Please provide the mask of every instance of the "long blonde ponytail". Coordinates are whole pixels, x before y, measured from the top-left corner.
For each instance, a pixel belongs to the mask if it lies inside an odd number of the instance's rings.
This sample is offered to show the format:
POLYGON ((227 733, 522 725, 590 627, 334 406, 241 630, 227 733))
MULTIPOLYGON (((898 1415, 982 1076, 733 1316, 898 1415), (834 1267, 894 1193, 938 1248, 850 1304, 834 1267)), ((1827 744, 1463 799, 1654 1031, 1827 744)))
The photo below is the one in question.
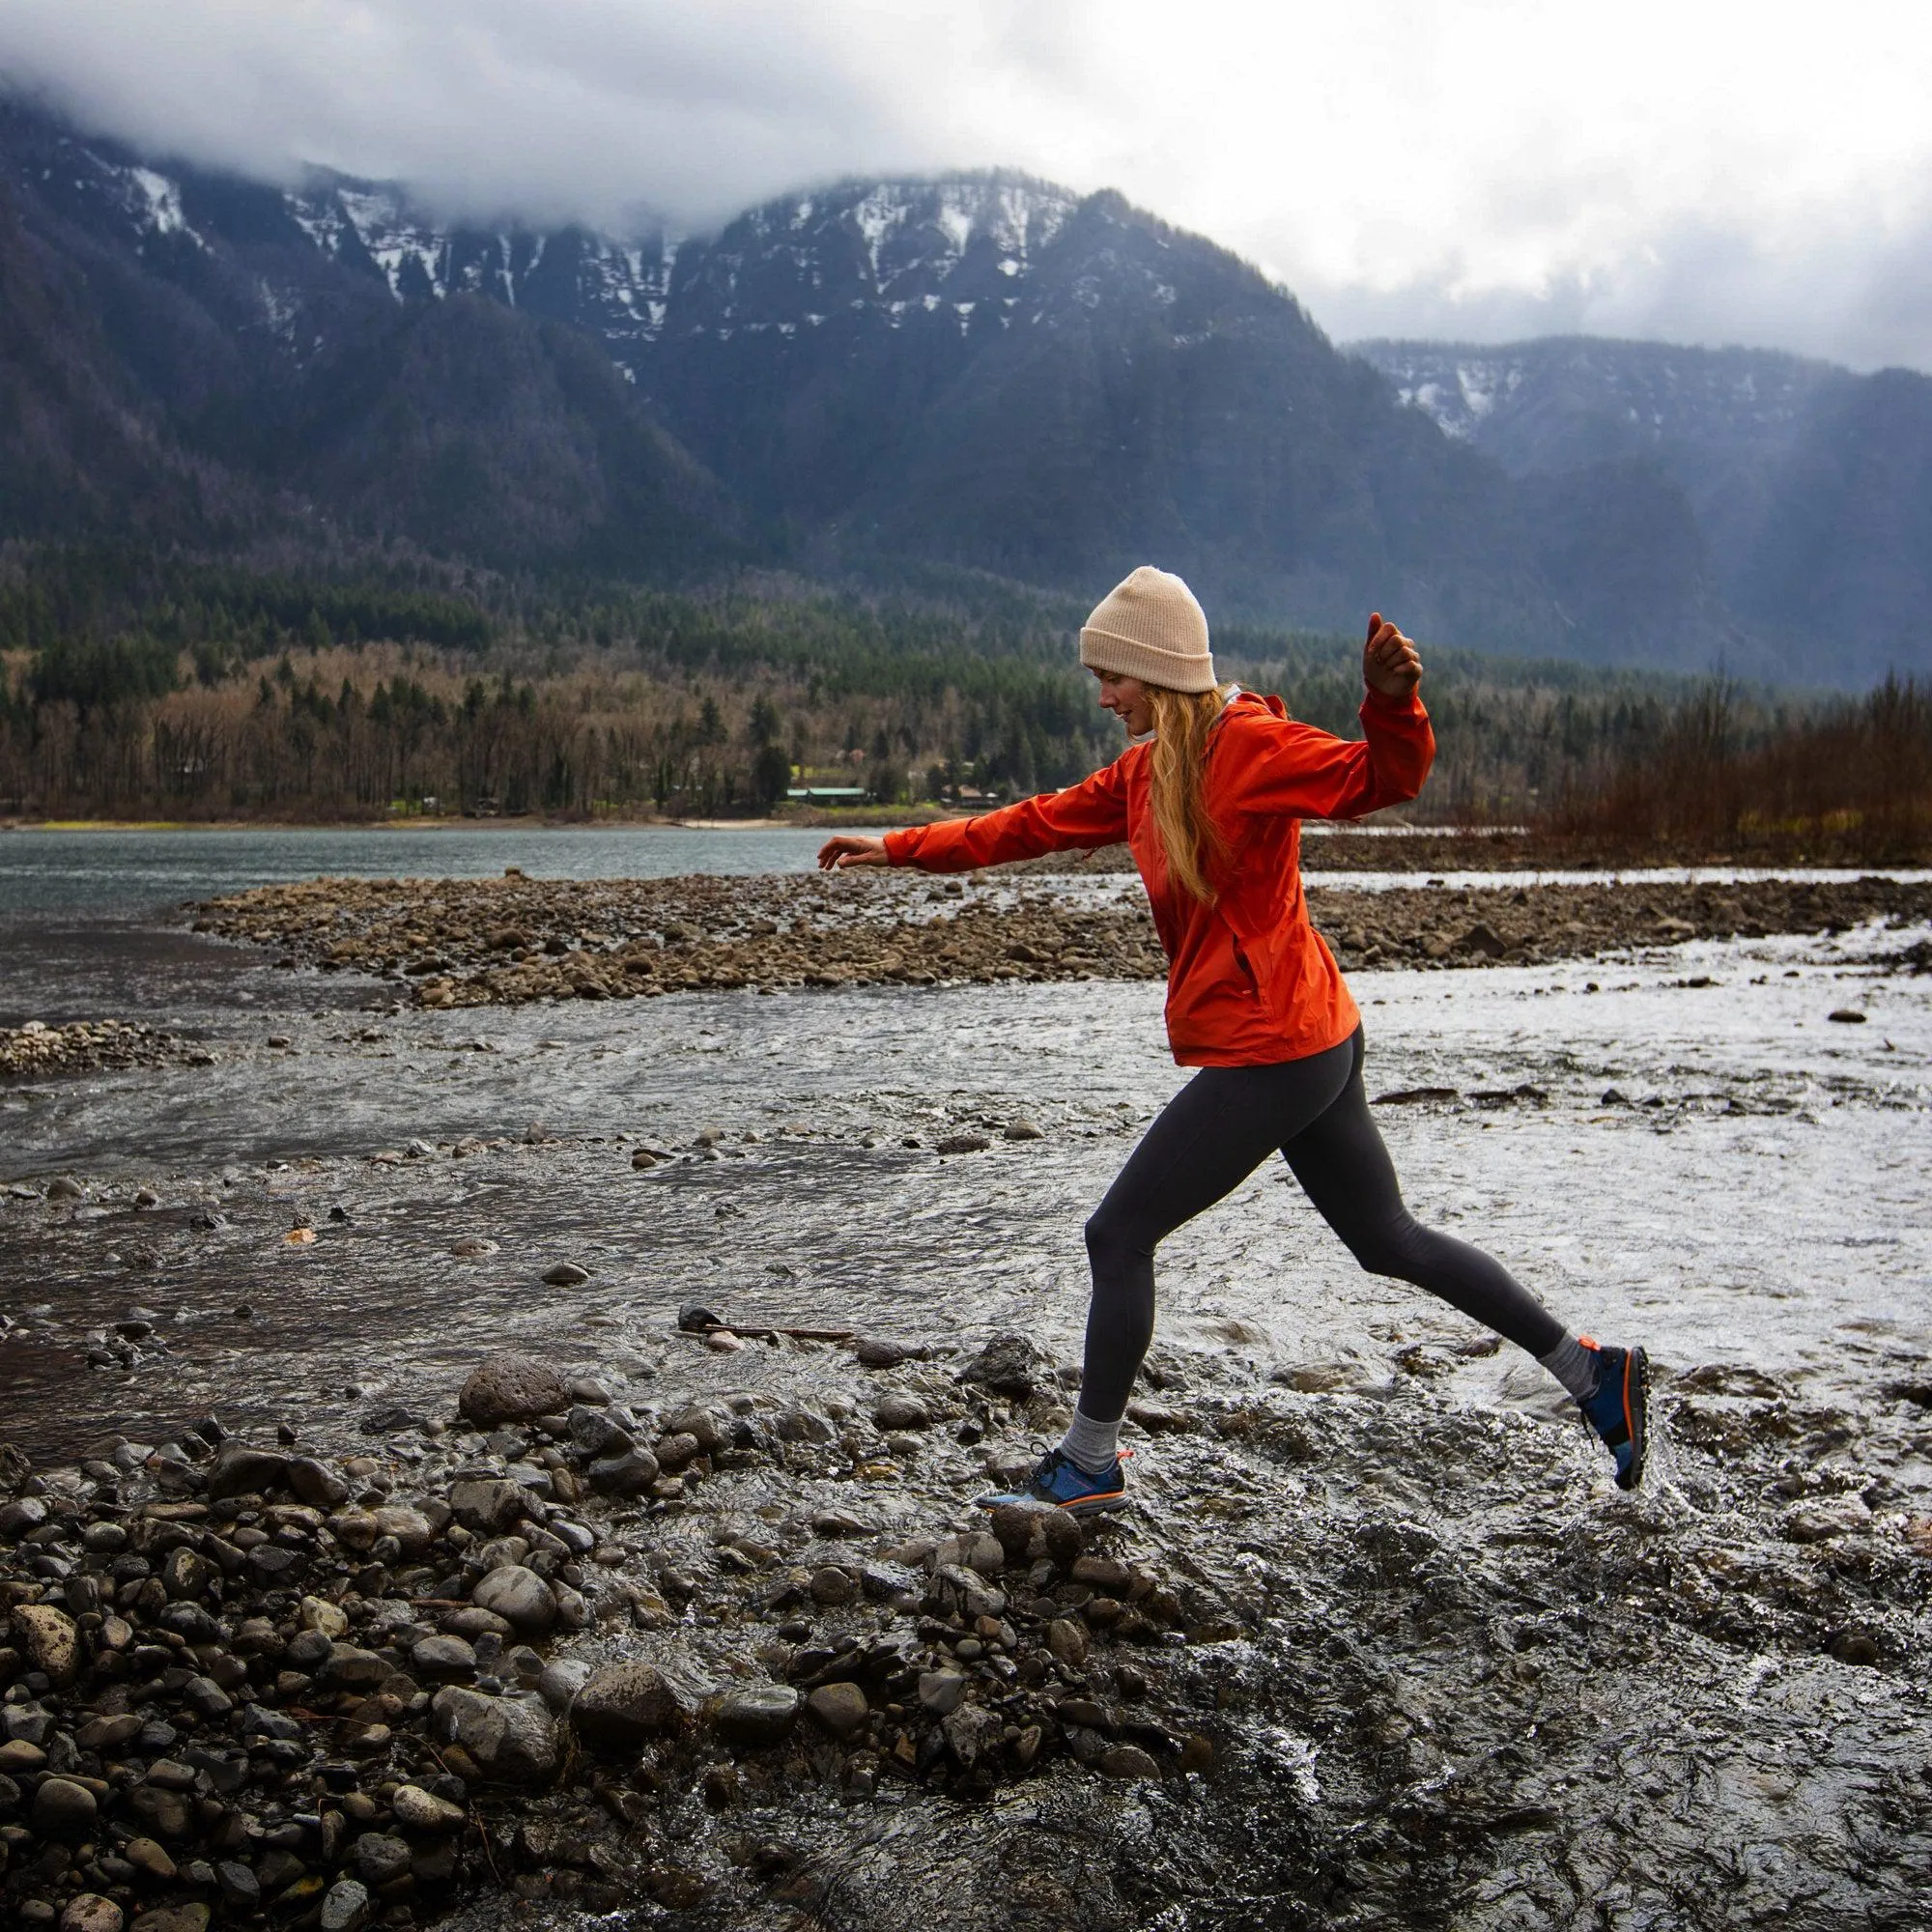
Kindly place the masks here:
POLYGON ((1152 685, 1147 686, 1155 735, 1151 754, 1151 806, 1171 878, 1184 893, 1211 905, 1216 896, 1208 879, 1208 868, 1226 856, 1225 840, 1206 810, 1204 795, 1205 758, 1208 733, 1229 698, 1230 687, 1186 694, 1152 685))

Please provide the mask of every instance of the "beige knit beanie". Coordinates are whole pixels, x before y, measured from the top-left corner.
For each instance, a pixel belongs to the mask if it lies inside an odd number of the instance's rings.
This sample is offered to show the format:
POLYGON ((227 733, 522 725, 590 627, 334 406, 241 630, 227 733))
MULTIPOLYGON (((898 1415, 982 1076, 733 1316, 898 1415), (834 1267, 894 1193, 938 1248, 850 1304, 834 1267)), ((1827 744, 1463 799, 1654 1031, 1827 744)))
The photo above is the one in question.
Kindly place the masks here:
POLYGON ((1180 693, 1199 694, 1216 686, 1206 613, 1180 577, 1144 564, 1136 569, 1096 606, 1080 632, 1081 664, 1180 693))

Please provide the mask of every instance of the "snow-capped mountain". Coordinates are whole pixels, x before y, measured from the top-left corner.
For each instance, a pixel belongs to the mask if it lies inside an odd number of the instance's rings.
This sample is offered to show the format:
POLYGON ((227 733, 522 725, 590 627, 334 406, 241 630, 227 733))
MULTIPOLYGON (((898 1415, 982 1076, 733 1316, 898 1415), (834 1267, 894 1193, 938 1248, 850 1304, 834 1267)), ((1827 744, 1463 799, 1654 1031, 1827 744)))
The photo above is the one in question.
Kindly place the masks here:
POLYGON ((1585 337, 1556 337, 1493 347, 1414 340, 1371 340, 1349 346, 1393 381, 1400 400, 1425 412, 1448 434, 1492 453, 1519 473, 1677 446, 1780 448, 1799 433, 1821 398, 1852 378, 1834 365, 1774 352, 1733 348, 1717 350, 1585 337))
POLYGON ((1227 252, 1126 205, 1008 172, 851 182, 773 199, 709 236, 446 221, 396 185, 314 171, 292 185, 237 181, 89 137, 28 105, 0 103, 0 536, 108 531, 214 547, 271 533, 281 545, 397 539, 487 564, 657 575, 743 557, 849 573, 935 561, 1086 591, 1151 557, 1189 574, 1223 615, 1350 629, 1377 603, 1441 641, 1568 654, 1855 677, 1888 661, 1932 593, 1932 383, 1900 372, 1870 379, 1784 356, 1573 340, 1504 347, 1378 342, 1338 354, 1289 294, 1227 252))

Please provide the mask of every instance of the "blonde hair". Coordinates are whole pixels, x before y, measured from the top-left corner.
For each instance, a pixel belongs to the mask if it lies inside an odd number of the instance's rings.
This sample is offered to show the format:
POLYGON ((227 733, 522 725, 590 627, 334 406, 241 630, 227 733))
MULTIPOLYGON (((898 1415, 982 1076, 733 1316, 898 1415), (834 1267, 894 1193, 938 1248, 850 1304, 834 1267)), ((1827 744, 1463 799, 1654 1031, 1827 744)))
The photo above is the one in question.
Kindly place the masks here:
POLYGON ((1208 880, 1208 869, 1228 855, 1225 839, 1206 810, 1204 796, 1205 756, 1209 730, 1228 701, 1232 687, 1218 687, 1191 695, 1150 684, 1147 688, 1155 734, 1151 752, 1151 807, 1172 879, 1184 893, 1211 905, 1217 895, 1208 880))

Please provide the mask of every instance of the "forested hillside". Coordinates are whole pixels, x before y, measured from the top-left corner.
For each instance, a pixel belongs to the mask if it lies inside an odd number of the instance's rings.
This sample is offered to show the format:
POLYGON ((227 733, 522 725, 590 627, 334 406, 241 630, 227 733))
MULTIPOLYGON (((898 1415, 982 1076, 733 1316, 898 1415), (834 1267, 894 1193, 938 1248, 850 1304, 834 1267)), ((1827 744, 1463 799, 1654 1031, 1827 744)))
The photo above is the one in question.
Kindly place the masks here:
MULTIPOLYGON (((1017 592, 954 573, 931 572, 890 596, 826 593, 781 580, 747 578, 731 590, 694 595, 588 581, 562 590, 415 561, 336 577, 156 561, 149 552, 106 549, 43 554, 0 587, 0 814, 353 818, 431 811, 557 815, 744 813, 769 810, 793 784, 856 788, 880 805, 1006 798, 1074 781, 1115 753, 1121 742, 1071 649, 1084 603, 1017 592)), ((1690 686, 1667 676, 1438 650, 1429 646, 1429 696, 1443 748, 1421 815, 1519 818, 1563 789, 1589 782, 1660 729, 1690 686)), ((1360 696, 1359 639, 1227 626, 1217 639, 1223 673, 1286 696, 1296 715, 1351 735, 1360 696)), ((1774 730, 1788 709, 1765 697, 1739 710, 1747 734, 1774 730)))
POLYGON ((1724 473, 1760 476, 1758 495, 1706 485, 1650 448, 1597 441, 1529 468, 1360 358, 1338 353, 1289 294, 1227 252, 1122 203, 1010 175, 860 182, 780 199, 705 237, 450 227, 395 186, 318 174, 294 191, 213 176, 92 138, 20 103, 0 110, 0 539, 140 539, 167 554, 335 572, 400 555, 554 583, 589 578, 697 591, 752 567, 877 590, 934 564, 1088 601, 1139 560, 1188 574, 1217 619, 1343 632, 1372 604, 1397 609, 1414 631, 1464 649, 1847 684, 1926 661, 1918 630, 1899 620, 1922 575, 1932 386, 1912 376, 1824 384, 1796 467, 1820 486, 1774 489, 1751 459, 1724 473))

